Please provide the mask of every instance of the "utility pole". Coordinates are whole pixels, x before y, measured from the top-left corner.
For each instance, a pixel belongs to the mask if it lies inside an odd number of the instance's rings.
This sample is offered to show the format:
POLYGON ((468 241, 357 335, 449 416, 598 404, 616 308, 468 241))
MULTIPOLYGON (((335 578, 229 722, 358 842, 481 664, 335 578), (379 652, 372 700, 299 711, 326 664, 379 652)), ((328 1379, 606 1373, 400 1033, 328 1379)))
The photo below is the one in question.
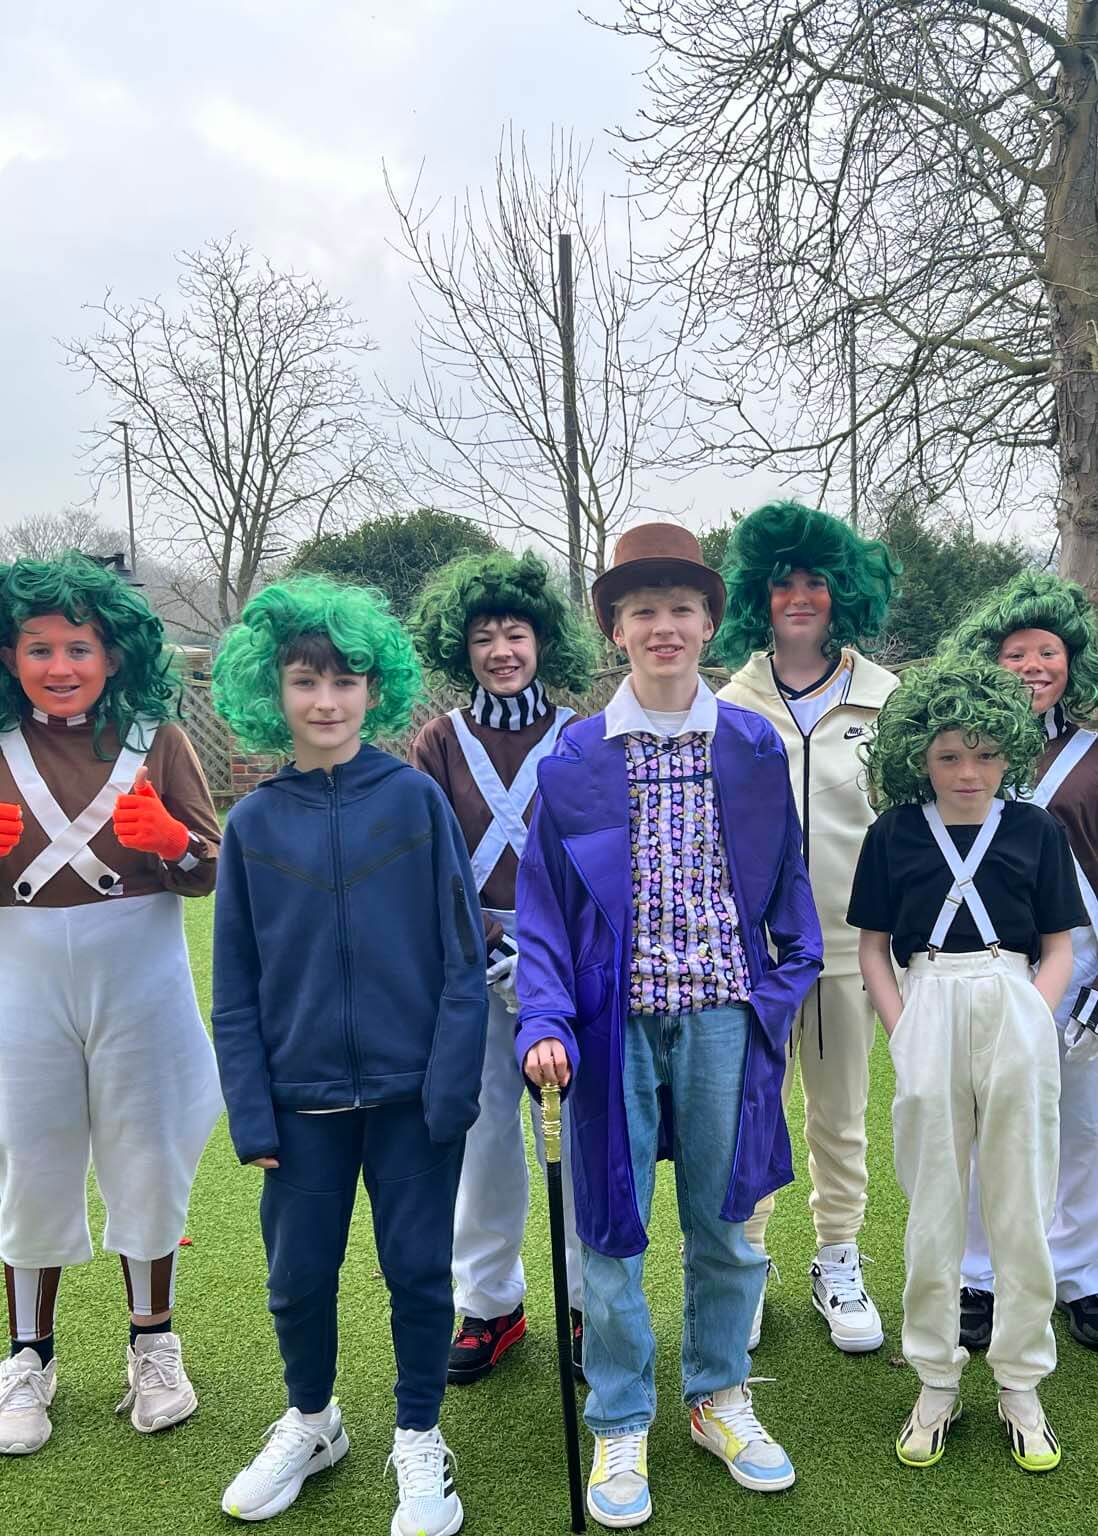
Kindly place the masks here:
POLYGON ((585 597, 580 536, 580 504, 578 478, 578 427, 576 402, 574 315, 574 298, 571 235, 561 234, 558 238, 559 272, 559 298, 561 321, 562 366, 568 535, 570 596, 575 604, 582 607, 585 597))
POLYGON ((852 308, 847 316, 849 421, 848 434, 850 461, 850 525, 857 532, 859 525, 858 440, 858 425, 856 336, 855 313, 852 308))
POLYGON ((120 426, 123 432, 125 474, 130 552, 130 565, 133 575, 137 573, 133 497, 132 492, 131 461, 128 422, 124 420, 114 420, 113 424, 120 426))

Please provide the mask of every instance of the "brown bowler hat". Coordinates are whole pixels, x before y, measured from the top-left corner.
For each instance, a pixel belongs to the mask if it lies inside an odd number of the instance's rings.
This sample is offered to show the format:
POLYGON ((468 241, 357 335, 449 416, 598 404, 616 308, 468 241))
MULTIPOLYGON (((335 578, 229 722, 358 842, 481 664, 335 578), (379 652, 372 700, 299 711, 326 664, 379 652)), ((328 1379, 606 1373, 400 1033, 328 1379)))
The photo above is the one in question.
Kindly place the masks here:
POLYGON ((707 597, 714 631, 720 626, 726 604, 726 588, 720 573, 705 563, 698 540, 691 532, 675 523, 661 522, 638 525, 626 531, 617 541, 611 566, 593 582, 591 597, 599 627, 608 638, 613 638, 613 605, 627 593, 647 586, 669 584, 686 586, 702 591, 707 597))

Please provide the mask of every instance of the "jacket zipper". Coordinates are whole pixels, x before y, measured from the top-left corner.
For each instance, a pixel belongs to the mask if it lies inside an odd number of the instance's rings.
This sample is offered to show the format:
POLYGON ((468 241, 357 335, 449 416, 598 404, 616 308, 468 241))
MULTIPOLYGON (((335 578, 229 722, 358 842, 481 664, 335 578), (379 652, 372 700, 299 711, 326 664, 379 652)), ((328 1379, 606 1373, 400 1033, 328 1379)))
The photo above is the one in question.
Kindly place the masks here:
POLYGON ((342 1022, 347 1052, 350 1065, 355 1109, 361 1105, 360 1078, 360 1067, 351 1017, 352 984, 346 907, 348 894, 344 886, 339 828, 339 800, 337 783, 334 774, 325 774, 325 782, 329 797, 329 823, 333 860, 336 903, 337 939, 342 983, 342 1022))

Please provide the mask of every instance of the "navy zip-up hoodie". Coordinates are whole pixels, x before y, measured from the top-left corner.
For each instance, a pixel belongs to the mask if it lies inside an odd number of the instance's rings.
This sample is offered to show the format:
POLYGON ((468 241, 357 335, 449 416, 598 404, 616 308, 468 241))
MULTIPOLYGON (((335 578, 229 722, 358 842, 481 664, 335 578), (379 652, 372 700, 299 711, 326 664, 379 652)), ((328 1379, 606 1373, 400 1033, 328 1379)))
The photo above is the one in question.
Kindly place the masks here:
POLYGON ((486 964, 479 902, 465 844, 451 807, 433 780, 388 754, 364 744, 354 759, 328 773, 286 767, 234 806, 226 823, 216 890, 213 962, 213 1034, 233 1144, 241 1161, 279 1154, 274 1109, 339 1109, 421 1097, 429 1135, 440 1144, 462 1136, 477 1117, 487 1018, 486 964))

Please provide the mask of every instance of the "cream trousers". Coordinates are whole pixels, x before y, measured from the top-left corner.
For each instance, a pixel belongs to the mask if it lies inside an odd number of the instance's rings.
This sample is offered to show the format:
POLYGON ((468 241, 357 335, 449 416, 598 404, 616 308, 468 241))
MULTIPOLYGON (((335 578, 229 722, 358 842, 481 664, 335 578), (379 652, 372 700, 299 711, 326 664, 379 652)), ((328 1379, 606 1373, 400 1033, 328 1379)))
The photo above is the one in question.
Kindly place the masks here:
POLYGON ((969 1354, 958 1344, 960 1271, 965 1242, 972 1148, 977 1144, 982 1176, 980 1202, 997 1280, 995 1317, 988 1361, 1000 1386, 1031 1390, 1056 1366, 1051 1320, 1056 1289, 1046 1233, 1054 1208, 1058 1167, 1059 1056, 1054 1018, 1032 982, 1025 955, 982 952, 914 956, 903 983, 904 1008, 889 1043, 897 1076, 893 1118, 896 1175, 910 1203, 905 1239, 903 1353, 925 1386, 955 1389, 969 1354))

